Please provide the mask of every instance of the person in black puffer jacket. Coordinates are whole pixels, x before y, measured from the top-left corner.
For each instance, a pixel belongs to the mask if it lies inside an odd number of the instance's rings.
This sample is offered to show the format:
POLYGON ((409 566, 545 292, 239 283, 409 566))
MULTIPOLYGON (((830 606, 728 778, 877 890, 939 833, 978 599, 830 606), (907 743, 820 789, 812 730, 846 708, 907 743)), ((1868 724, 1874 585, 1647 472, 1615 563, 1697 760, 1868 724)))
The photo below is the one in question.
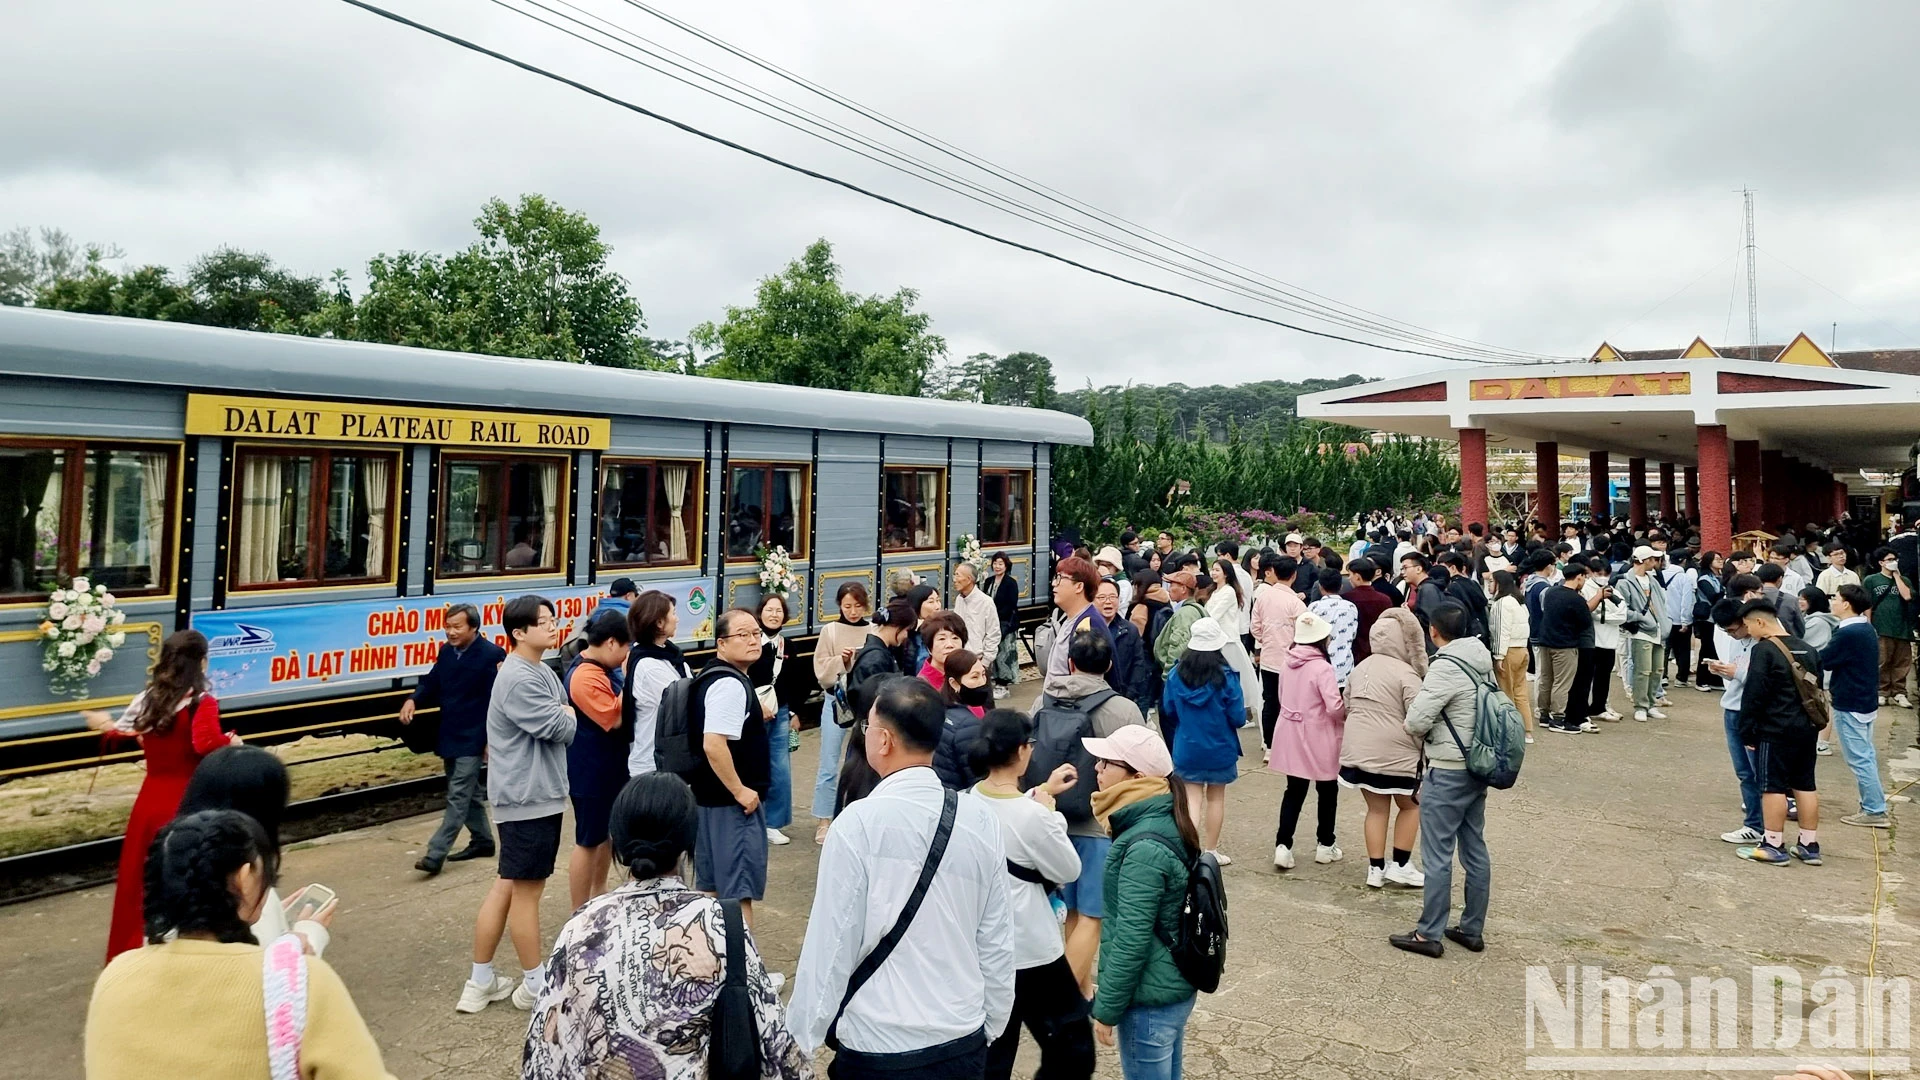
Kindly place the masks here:
POLYGON ((880 681, 886 677, 899 675, 908 669, 901 651, 911 637, 918 620, 911 605, 905 599, 895 598, 873 618, 870 634, 849 667, 847 682, 848 710, 857 718, 848 731, 836 796, 836 815, 848 805, 870 793, 880 778, 866 759, 864 741, 867 720, 880 681))
POLYGON ((985 658, 965 649, 959 649, 949 654, 943 666, 944 684, 941 692, 946 704, 944 728, 932 765, 944 785, 956 791, 967 791, 982 779, 970 766, 970 754, 980 734, 982 718, 992 699, 985 658))

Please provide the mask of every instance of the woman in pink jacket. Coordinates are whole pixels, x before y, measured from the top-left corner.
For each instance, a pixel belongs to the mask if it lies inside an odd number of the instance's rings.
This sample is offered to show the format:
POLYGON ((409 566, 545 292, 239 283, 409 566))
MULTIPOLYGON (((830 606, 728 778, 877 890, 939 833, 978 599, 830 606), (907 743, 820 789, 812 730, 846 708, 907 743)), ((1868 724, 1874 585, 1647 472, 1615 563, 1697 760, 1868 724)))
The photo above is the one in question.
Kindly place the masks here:
POLYGON ((1318 792, 1317 863, 1331 863, 1343 857, 1335 842, 1335 821, 1338 797, 1337 775, 1346 708, 1327 649, 1332 626, 1311 611, 1298 614, 1281 684, 1280 709, 1273 737, 1270 769, 1287 777, 1276 836, 1274 864, 1278 869, 1291 869, 1295 863, 1292 849, 1295 830, 1311 782, 1318 792))

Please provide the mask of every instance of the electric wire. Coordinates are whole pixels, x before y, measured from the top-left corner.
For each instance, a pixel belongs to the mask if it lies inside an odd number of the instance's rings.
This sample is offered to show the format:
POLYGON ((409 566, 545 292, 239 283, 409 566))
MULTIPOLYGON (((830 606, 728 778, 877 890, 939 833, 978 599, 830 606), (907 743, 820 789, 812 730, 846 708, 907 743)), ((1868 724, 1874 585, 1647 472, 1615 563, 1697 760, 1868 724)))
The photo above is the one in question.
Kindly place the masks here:
POLYGON ((1243 310, 1096 267, 1046 249, 1005 237, 905 202, 854 183, 784 159, 705 130, 581 82, 363 0, 339 0, 344 4, 581 92, 702 139, 732 149, 781 168, 819 180, 994 243, 1039 256, 1108 279, 1214 310, 1316 337, 1383 351, 1466 363, 1497 364, 1501 361, 1395 346, 1342 335, 1243 310))
POLYGON ((518 0, 548 14, 633 49, 720 88, 699 85, 654 64, 514 6, 506 0, 488 2, 627 61, 851 153, 1045 229, 1200 284, 1216 287, 1245 299, 1346 328, 1412 344, 1452 350, 1506 363, 1534 363, 1543 355, 1489 347, 1461 346, 1452 341, 1414 333, 1333 309, 1315 310, 1285 299, 1275 299, 1269 290, 1238 275, 1221 276, 1205 265, 1197 268, 1173 261, 1162 254, 1099 233, 878 142, 818 114, 767 95, 693 59, 637 35, 567 0, 552 1, 615 30, 603 30, 548 6, 540 0, 518 0), (680 63, 648 48, 649 44, 688 62, 680 63), (840 139, 851 139, 874 153, 845 145, 840 139), (756 104, 739 101, 728 93, 746 95, 756 104), (767 108, 786 115, 790 120, 768 113, 767 108), (687 64, 715 73, 706 75, 687 64), (939 179, 927 177, 921 170, 934 173, 939 179), (832 133, 810 130, 801 123, 832 133), (875 152, 895 160, 881 160, 875 152))
POLYGON ((1470 346, 1473 350, 1551 361, 1580 359, 1575 357, 1508 349, 1438 331, 1337 300, 1290 283, 1130 221, 972 153, 839 94, 639 0, 621 0, 627 4, 778 77, 939 152, 1083 215, 1151 243, 1150 238, 1194 254, 1182 256, 1196 262, 1212 261, 1252 276, 1302 303, 1312 304, 1306 296, 1346 309, 1419 332, 1428 340, 1448 343, 1449 347, 1470 346))

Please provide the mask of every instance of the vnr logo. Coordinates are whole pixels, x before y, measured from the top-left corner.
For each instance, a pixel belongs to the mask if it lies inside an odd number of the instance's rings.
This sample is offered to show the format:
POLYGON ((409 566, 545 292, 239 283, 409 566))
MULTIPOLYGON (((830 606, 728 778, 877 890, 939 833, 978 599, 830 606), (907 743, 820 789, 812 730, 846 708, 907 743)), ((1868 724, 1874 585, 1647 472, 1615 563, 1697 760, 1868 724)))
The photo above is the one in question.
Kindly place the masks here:
POLYGON ((275 645, 275 639, 272 631, 262 627, 237 622, 236 633, 214 637, 209 642, 209 651, 211 655, 226 656, 273 652, 275 645))

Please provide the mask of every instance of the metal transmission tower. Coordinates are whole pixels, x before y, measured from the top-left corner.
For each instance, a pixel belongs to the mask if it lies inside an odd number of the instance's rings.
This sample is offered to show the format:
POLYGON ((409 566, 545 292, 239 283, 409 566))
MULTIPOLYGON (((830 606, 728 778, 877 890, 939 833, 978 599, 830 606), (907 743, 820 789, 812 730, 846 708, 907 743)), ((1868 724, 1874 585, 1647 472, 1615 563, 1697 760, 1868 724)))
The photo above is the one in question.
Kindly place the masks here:
POLYGON ((1757 351, 1759 336, 1757 297, 1755 228, 1753 193, 1750 189, 1742 188, 1744 202, 1746 271, 1749 306, 1748 316, 1749 332, 1749 345, 1757 351))

